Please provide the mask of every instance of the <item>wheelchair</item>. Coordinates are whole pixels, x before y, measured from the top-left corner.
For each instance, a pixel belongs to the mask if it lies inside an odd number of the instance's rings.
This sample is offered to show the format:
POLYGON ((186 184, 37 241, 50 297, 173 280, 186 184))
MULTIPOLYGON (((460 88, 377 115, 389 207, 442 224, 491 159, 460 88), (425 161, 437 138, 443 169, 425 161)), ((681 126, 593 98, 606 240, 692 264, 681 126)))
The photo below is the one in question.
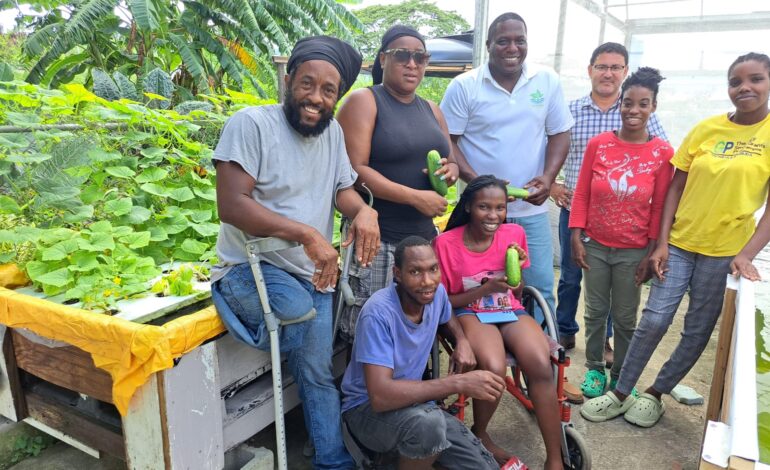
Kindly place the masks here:
MULTIPOLYGON (((571 364, 563 348, 559 345, 555 317, 541 293, 531 286, 525 286, 522 295, 522 304, 529 315, 535 318, 536 307, 540 308, 544 318, 541 325, 548 339, 551 350, 551 359, 554 380, 557 386, 557 393, 560 410, 562 435, 561 439, 562 457, 565 470, 591 470, 591 457, 584 438, 574 427, 571 422, 571 408, 564 393, 565 369, 571 364)), ((534 412, 534 407, 529 395, 526 375, 510 353, 506 353, 507 364, 511 372, 505 379, 507 391, 521 403, 530 413, 534 412)), ((439 377, 441 348, 448 354, 452 353, 452 346, 446 338, 438 338, 434 346, 426 373, 427 378, 439 377)), ((463 421, 467 398, 460 394, 455 400, 444 404, 446 411, 463 421)))

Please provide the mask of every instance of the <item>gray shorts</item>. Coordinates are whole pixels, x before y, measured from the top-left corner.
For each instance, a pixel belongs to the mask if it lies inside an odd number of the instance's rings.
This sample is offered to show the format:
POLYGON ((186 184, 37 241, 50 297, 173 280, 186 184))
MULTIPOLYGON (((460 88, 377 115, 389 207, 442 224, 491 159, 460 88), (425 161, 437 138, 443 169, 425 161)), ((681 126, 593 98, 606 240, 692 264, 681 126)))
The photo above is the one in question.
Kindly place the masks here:
POLYGON ((471 433, 462 422, 442 410, 434 403, 417 404, 406 408, 380 413, 374 412, 368 402, 343 413, 343 419, 356 439, 370 450, 379 453, 387 453, 395 451, 405 458, 422 459, 440 453, 437 462, 449 470, 499 470, 499 466, 490 452, 485 449, 478 438, 471 433))

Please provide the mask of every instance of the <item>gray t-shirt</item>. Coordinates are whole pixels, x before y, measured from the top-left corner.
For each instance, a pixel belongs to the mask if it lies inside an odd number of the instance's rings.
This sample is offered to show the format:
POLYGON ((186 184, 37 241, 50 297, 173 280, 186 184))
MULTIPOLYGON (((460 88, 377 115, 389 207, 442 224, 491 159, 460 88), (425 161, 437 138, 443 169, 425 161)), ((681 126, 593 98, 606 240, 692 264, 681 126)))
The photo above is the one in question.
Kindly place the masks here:
MULTIPOLYGON (((329 127, 318 137, 303 137, 291 127, 280 105, 243 108, 228 119, 214 153, 214 161, 236 161, 256 182, 251 194, 253 199, 265 207, 289 219, 314 227, 331 242, 332 236, 335 195, 337 191, 352 186, 357 177, 347 155, 342 131, 337 121, 332 121, 329 127)), ((212 270, 211 282, 222 278, 235 265, 248 262, 245 241, 254 237, 229 224, 222 222, 217 243, 218 264, 212 270)), ((265 254, 262 260, 309 281, 313 277, 314 265, 300 246, 291 249, 265 254)))

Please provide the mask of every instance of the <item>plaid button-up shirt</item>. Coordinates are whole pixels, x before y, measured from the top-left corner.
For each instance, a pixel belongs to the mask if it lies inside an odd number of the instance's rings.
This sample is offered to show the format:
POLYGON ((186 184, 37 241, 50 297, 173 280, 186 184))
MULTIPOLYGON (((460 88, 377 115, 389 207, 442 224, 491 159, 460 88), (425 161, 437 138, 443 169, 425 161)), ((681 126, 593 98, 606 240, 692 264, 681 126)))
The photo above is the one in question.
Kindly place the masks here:
MULTIPOLYGON (((620 97, 607 112, 603 112, 593 101, 590 94, 570 102, 569 109, 575 121, 574 125, 571 130, 571 141, 568 155, 564 165, 565 186, 574 192, 577 182, 578 176, 582 163, 586 146, 589 140, 602 132, 619 129, 621 125, 620 108, 620 97)), ((648 119, 647 128, 649 133, 668 142, 668 137, 654 113, 648 119)))

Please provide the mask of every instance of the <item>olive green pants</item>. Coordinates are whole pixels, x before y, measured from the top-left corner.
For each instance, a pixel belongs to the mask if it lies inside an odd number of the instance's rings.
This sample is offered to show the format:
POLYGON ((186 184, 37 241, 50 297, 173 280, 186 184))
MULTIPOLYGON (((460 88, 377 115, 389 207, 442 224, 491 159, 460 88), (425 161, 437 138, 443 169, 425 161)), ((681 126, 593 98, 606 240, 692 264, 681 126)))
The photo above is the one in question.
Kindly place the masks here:
POLYGON ((627 350, 635 330, 641 289, 635 285, 634 276, 639 263, 645 256, 647 249, 613 248, 605 246, 592 239, 584 243, 586 251, 586 261, 590 268, 583 270, 585 305, 586 366, 589 370, 593 369, 603 371, 605 366, 604 355, 607 318, 611 311, 614 328, 614 363, 611 370, 611 375, 614 379, 619 376, 627 350))

